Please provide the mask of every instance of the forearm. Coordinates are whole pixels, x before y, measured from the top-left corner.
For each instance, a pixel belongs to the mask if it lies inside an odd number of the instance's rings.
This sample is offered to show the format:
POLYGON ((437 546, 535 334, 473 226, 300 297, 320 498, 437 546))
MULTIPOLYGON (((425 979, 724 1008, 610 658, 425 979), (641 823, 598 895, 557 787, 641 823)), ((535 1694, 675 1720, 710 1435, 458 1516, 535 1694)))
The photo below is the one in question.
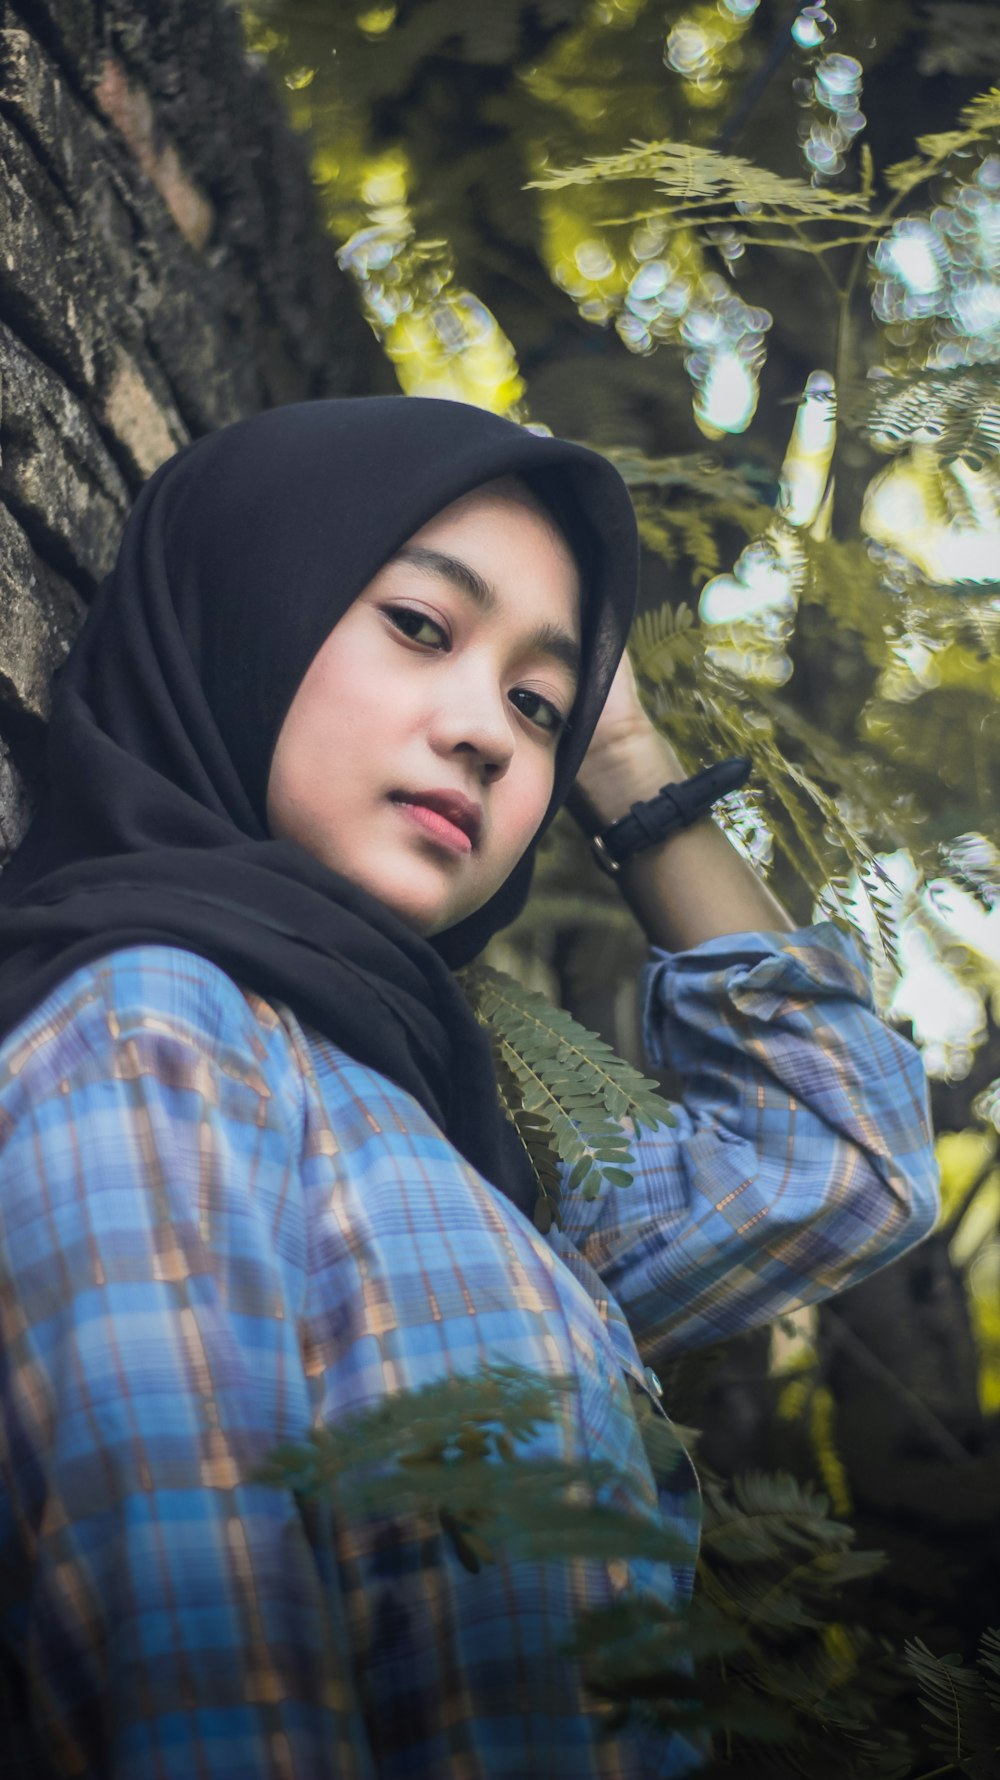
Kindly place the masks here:
POLYGON ((929 1233, 938 1211, 937 1178, 926 1079, 917 1048, 877 1017, 864 958, 854 943, 828 922, 779 940, 764 932, 720 939, 697 956, 657 958, 643 972, 642 1026, 648 1066, 682 1085, 676 1123, 635 1139, 636 1169, 632 1187, 588 1202, 566 1193, 563 1234, 599 1273, 623 1311, 647 1363, 761 1324, 867 1277, 929 1233))
MULTIPOLYGON (((747 931, 790 931, 794 925, 787 912, 710 816, 656 845, 639 851, 624 862, 617 877, 619 889, 652 943, 668 951, 684 951, 706 940, 729 933, 747 931)), ((685 772, 668 741, 649 724, 635 733, 608 740, 596 759, 588 756, 567 805, 588 834, 600 831, 625 814, 633 801, 653 797, 661 785, 684 780, 685 772)))

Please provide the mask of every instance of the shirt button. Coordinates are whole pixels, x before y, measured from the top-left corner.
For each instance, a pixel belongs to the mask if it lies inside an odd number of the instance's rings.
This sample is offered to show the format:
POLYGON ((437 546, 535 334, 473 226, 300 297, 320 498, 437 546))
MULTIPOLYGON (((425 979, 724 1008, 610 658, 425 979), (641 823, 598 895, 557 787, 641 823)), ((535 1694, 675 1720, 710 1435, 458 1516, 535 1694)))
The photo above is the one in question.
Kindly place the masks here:
POLYGON ((644 1369, 643 1374, 647 1387, 658 1400, 662 1398, 663 1394, 663 1388, 660 1379, 654 1370, 647 1365, 644 1369))
POLYGON ((624 1591, 629 1581, 629 1569, 627 1563, 621 1560, 615 1560, 607 1564, 608 1575, 614 1593, 618 1594, 624 1591))

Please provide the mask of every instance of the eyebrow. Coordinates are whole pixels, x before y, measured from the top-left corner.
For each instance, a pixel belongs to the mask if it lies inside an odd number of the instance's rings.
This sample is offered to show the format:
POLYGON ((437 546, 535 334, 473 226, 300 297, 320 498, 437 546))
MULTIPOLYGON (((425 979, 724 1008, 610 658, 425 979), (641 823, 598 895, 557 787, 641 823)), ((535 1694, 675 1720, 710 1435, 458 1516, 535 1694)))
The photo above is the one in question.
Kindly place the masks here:
MULTIPOLYGON (((469 597, 482 612, 492 616, 500 609, 501 601, 497 589, 466 562, 447 553, 416 545, 404 545, 391 560, 410 564, 422 573, 443 578, 469 597)), ((581 649, 575 638, 558 624, 547 622, 538 626, 526 640, 525 653, 545 655, 563 664, 578 682, 581 663, 581 649)))

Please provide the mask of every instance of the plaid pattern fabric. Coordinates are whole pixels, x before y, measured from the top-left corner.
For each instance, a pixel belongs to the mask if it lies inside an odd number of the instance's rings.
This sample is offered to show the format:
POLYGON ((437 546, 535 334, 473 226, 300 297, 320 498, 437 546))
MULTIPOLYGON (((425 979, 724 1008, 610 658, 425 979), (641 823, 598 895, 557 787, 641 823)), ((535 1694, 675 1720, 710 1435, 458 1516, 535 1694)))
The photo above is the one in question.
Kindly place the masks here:
POLYGON ((412 1098, 192 952, 157 944, 123 948, 72 975, 0 1046, 0 1772, 22 1780, 652 1780, 691 1772, 703 1755, 681 1738, 599 1737, 599 1715, 561 1649, 579 1613, 637 1587, 682 1602, 692 1587, 692 1565, 498 1562, 469 1575, 443 1536, 399 1520, 318 1525, 290 1493, 246 1481, 269 1448, 393 1393, 502 1359, 577 1381, 556 1422, 539 1432, 530 1456, 612 1461, 617 1505, 697 1537, 698 1486, 687 1458, 654 1483, 632 1403, 656 1414, 649 1365, 674 1350, 733 1333, 862 1278, 924 1235, 936 1216, 935 1176, 921 1063, 912 1047, 875 1017, 861 960, 834 927, 732 936, 676 957, 655 950, 645 976, 645 1034, 651 1060, 681 1071, 687 1087, 677 1126, 642 1137, 636 1182, 590 1203, 570 1197, 565 1231, 545 1237, 465 1163, 412 1098))

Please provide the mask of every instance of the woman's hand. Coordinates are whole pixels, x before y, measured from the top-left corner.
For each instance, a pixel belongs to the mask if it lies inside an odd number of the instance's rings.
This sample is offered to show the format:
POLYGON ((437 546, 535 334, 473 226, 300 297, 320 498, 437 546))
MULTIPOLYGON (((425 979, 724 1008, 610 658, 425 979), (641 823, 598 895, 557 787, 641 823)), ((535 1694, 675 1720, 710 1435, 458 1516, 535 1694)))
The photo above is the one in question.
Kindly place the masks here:
MULTIPOLYGON (((751 931, 788 931, 793 924, 787 912, 714 822, 708 817, 627 858, 615 882, 653 945, 678 952, 724 934, 751 931)), ((628 654, 624 655, 580 770, 565 805, 588 835, 600 832, 626 813, 634 801, 651 799, 663 784, 680 782, 687 776, 670 743, 656 729, 641 706, 628 654)))
POLYGON ((635 674, 627 650, 622 657, 610 688, 589 749, 587 759, 609 741, 622 735, 652 727, 639 698, 635 674))
POLYGON ((567 800, 567 808, 588 832, 604 827, 626 813, 633 801, 651 798, 663 784, 681 781, 686 774, 669 742, 655 728, 641 704, 630 658, 626 651, 621 660, 577 778, 567 800))

